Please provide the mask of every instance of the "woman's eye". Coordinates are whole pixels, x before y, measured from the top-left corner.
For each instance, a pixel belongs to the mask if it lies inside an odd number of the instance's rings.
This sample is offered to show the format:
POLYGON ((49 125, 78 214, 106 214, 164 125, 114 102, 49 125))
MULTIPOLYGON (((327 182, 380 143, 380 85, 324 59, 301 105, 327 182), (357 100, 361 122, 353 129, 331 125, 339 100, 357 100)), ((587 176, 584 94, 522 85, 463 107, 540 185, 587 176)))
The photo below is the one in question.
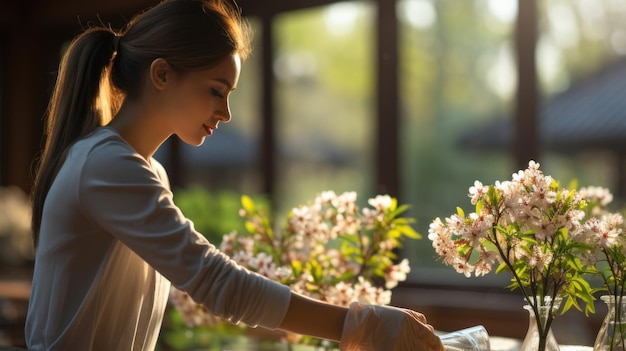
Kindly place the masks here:
POLYGON ((224 98, 224 96, 217 90, 213 88, 211 88, 211 91, 212 95, 213 95, 220 98, 224 98))

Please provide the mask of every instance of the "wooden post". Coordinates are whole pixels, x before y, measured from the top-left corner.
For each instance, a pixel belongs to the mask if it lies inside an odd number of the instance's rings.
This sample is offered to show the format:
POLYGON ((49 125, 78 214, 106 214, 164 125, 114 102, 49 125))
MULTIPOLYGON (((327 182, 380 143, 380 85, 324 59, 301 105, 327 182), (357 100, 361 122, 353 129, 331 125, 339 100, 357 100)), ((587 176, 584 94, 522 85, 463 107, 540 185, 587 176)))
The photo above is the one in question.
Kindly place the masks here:
POLYGON ((377 182, 375 190, 379 193, 384 193, 397 197, 399 193, 399 168, 398 164, 399 142, 398 127, 399 123, 398 52, 398 35, 396 11, 396 0, 378 0, 377 33, 377 92, 377 131, 376 161, 377 182))
POLYGON ((537 7, 536 0, 518 0, 518 15, 515 34, 518 80, 518 85, 514 115, 514 127, 513 153, 516 166, 520 169, 525 169, 530 160, 538 161, 540 148, 539 126, 539 101, 537 84, 536 62, 535 57, 537 37, 537 7))
POLYGON ((261 89, 262 99, 262 123, 261 156, 260 154, 261 163, 260 167, 262 171, 262 189, 263 193, 269 196, 270 203, 274 204, 276 199, 274 192, 275 170, 276 166, 275 151, 275 122, 274 85, 273 64, 274 56, 272 14, 264 14, 260 16, 262 20, 261 47, 262 85, 261 89))

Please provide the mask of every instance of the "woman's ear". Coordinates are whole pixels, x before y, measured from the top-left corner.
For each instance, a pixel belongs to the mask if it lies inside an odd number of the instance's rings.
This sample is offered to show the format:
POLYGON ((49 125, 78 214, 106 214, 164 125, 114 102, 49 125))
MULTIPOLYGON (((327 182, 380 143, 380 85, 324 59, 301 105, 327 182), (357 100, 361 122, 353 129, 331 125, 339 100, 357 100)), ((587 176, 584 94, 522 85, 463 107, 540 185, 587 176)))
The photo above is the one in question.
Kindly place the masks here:
POLYGON ((165 59, 161 58, 157 58, 151 63, 149 71, 149 76, 151 84, 158 90, 163 90, 167 83, 168 79, 172 78, 172 74, 173 72, 170 65, 165 59))

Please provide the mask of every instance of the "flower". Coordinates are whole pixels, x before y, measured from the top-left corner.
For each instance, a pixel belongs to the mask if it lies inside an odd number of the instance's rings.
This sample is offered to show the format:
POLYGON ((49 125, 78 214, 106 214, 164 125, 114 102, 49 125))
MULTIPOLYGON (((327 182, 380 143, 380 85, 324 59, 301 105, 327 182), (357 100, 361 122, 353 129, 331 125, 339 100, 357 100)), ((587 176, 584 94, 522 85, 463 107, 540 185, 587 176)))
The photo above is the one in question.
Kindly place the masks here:
POLYGON ((405 257, 399 264, 388 267, 385 274, 385 281, 386 279, 385 288, 387 289, 391 289, 397 286, 399 282, 406 280, 407 275, 410 271, 409 261, 405 257))
MULTIPOLYGON (((611 212, 607 207, 614 198, 608 189, 600 187, 588 187, 580 189, 580 193, 589 203, 587 210, 588 217, 583 226, 585 232, 581 235, 587 244, 584 261, 588 273, 593 276, 600 277, 603 282, 602 289, 609 294, 609 308, 619 309, 613 315, 615 319, 611 321, 618 325, 622 325, 623 321, 621 320, 623 313, 619 310, 623 304, 624 296, 626 292, 626 231, 624 227, 624 219, 622 214, 618 212, 611 212)), ((623 350, 625 341, 623 337, 615 337, 620 333, 615 333, 613 338, 605 341, 609 343, 602 349, 612 350, 623 350)))
MULTIPOLYGON (((232 232, 223 236, 220 250, 231 257, 234 261, 252 271, 289 286, 294 291, 313 298, 347 307, 353 301, 371 304, 386 305, 391 302, 391 290, 405 280, 410 270, 409 262, 406 258, 398 262, 394 250, 402 246, 404 238, 417 239, 421 236, 410 226, 415 220, 400 216, 408 209, 406 205, 398 206, 396 199, 388 195, 378 195, 368 200, 368 207, 360 208, 357 204, 357 192, 345 192, 339 195, 332 191, 323 191, 308 204, 295 207, 290 211, 282 228, 275 229, 265 208, 256 205, 248 195, 241 198, 243 208, 238 212, 245 220, 246 232, 232 232)), ((189 325, 202 325, 215 320, 196 316, 209 313, 204 309, 196 307, 194 302, 187 298, 181 298, 185 293, 173 288, 171 301, 180 310, 189 325)), ((286 342, 307 340, 314 344, 321 340, 285 335, 286 342)))
MULTIPOLYGON (((498 181, 491 185, 484 185, 479 181, 475 181, 468 194, 471 204, 475 206, 475 211, 466 216, 462 208, 457 208, 457 213, 442 220, 436 217, 430 225, 428 237, 442 261, 467 277, 487 275, 497 263, 496 272, 507 271, 512 274, 510 288, 520 290, 537 316, 545 301, 559 301, 564 297, 563 313, 573 306, 579 309, 578 298, 586 302, 586 311, 593 311, 593 299, 591 287, 584 279, 581 260, 585 228, 583 224, 585 200, 574 190, 561 188, 556 180, 541 171, 539 163, 530 160, 527 169, 518 171, 507 181, 498 181)), ((552 312, 560 307, 550 302, 549 316, 539 327, 544 343, 553 318, 552 312)), ((607 236, 608 241, 612 234, 607 236)))

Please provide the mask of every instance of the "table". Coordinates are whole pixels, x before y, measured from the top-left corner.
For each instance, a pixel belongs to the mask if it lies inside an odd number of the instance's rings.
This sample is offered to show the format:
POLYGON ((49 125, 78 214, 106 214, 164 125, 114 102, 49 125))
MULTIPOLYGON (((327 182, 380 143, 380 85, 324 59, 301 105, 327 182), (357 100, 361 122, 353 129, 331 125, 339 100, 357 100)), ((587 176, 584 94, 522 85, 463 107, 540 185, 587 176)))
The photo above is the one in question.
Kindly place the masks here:
MULTIPOLYGON (((507 338, 502 337, 490 336, 491 351, 519 351, 521 346, 522 341, 517 339, 507 338)), ((594 349, 588 346, 570 345, 560 345, 560 351, 591 351, 594 349)))

